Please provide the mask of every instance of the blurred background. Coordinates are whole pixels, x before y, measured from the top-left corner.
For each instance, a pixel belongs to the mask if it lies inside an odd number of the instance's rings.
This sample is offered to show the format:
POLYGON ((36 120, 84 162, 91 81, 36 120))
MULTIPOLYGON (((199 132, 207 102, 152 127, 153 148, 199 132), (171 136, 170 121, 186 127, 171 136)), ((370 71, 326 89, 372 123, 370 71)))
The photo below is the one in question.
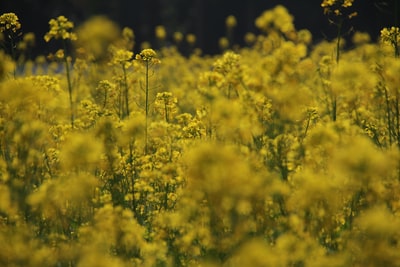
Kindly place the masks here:
MULTIPOLYGON (((176 31, 180 31, 184 34, 193 33, 197 36, 196 46, 202 49, 205 54, 212 54, 219 52, 218 43, 218 38, 225 34, 225 20, 228 15, 234 15, 238 23, 234 35, 235 43, 242 45, 245 32, 257 32, 253 22, 264 10, 272 8, 279 4, 284 5, 294 17, 296 29, 308 29, 312 32, 314 43, 324 39, 331 39, 335 37, 335 27, 330 25, 320 5, 323 0, 309 0, 305 1, 291 0, 249 0, 245 1, 229 0, 66 0, 62 1, 50 0, 0 0, 0 13, 13 12, 19 17, 23 28, 23 32, 35 32, 37 36, 36 50, 46 53, 46 46, 42 37, 48 29, 48 20, 62 14, 71 20, 78 26, 92 16, 102 14, 114 21, 121 27, 127 26, 134 29, 136 44, 146 41, 154 42, 154 30, 157 25, 165 26, 169 35, 176 31)), ((355 0, 354 4, 358 14, 351 22, 355 31, 369 32, 374 42, 382 27, 398 25, 396 16, 398 12, 399 0, 355 0)), ((141 49, 138 45, 134 49, 141 49)))

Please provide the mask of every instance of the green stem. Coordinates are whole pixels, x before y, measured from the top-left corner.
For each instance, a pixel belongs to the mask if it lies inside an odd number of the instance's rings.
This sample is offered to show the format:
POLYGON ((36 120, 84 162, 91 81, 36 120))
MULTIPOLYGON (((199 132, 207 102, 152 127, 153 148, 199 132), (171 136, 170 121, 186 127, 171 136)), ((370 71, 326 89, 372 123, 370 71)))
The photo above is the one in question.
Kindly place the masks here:
POLYGON ((305 129, 303 136, 303 140, 307 135, 310 124, 311 120, 311 115, 309 115, 307 121, 305 129))
POLYGON ((388 92, 386 87, 384 86, 383 86, 385 97, 386 106, 387 116, 388 131, 389 137, 389 144, 392 145, 392 136, 391 131, 392 133, 391 117, 390 104, 388 92))
POLYGON ((333 94, 332 99, 332 120, 335 121, 336 121, 337 115, 337 98, 336 94, 333 94))
POLYGON ((164 103, 165 120, 168 124, 169 121, 168 117, 169 119, 169 116, 168 109, 166 101, 164 103))
POLYGON ((400 149, 400 107, 399 94, 397 94, 396 97, 395 110, 396 108, 396 129, 397 145, 400 149))
POLYGON ((339 63, 340 53, 341 34, 342 26, 343 23, 342 19, 340 19, 338 25, 337 24, 338 28, 338 32, 336 46, 336 61, 337 65, 339 63))
MULTIPOLYGON (((338 67, 340 57, 340 53, 341 35, 342 27, 343 23, 343 19, 339 19, 339 21, 337 25, 338 29, 337 39, 336 44, 336 61, 338 67)), ((335 93, 332 97, 332 120, 335 121, 336 121, 337 115, 337 97, 335 93)))
POLYGON ((66 44, 63 40, 64 54, 65 52, 64 61, 65 66, 67 79, 69 96, 70 108, 70 114, 71 126, 74 127, 74 112, 73 110, 74 108, 72 94, 72 86, 70 70, 67 57, 66 54, 66 44))
POLYGON ((124 77, 124 83, 125 95, 125 106, 126 110, 125 113, 128 118, 130 114, 129 105, 128 85, 127 78, 126 69, 124 64, 122 64, 123 73, 124 77))
POLYGON ((10 35, 11 53, 12 59, 13 59, 16 65, 15 66, 13 71, 13 75, 14 79, 16 78, 16 74, 17 62, 15 50, 15 45, 12 37, 10 35))
POLYGON ((145 83, 145 154, 149 153, 148 152, 148 123, 149 105, 149 61, 146 61, 145 83))
POLYGON ((108 97, 107 92, 107 88, 105 88, 104 91, 104 96, 103 109, 105 109, 107 104, 107 95, 108 97))

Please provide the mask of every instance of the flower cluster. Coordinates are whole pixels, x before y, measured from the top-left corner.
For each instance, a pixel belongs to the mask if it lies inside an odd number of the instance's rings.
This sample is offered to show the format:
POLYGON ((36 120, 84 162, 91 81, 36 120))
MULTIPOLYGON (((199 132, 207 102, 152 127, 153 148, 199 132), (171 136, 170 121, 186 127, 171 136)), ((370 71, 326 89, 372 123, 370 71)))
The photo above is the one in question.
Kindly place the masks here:
POLYGON ((73 22, 69 21, 65 16, 60 16, 55 19, 51 19, 49 22, 50 30, 45 34, 44 38, 46 42, 48 42, 52 39, 73 40, 71 41, 77 40, 77 36, 75 33, 71 32, 74 27, 74 26, 73 22))
POLYGON ((400 28, 398 27, 392 27, 388 28, 383 28, 380 32, 380 36, 383 42, 384 42, 393 46, 393 47, 398 46, 400 45, 400 28))
POLYGON ((135 58, 139 61, 148 62, 153 64, 157 64, 161 62, 156 56, 157 56, 157 53, 152 49, 148 48, 143 50, 138 54, 137 54, 135 58))
POLYGON ((110 47, 110 49, 109 49, 112 55, 112 58, 110 62, 113 65, 124 65, 125 67, 129 67, 132 63, 133 56, 133 52, 123 49, 119 49, 114 47, 110 47))
POLYGON ((268 32, 272 30, 276 30, 281 32, 286 35, 290 35, 295 29, 293 22, 293 17, 283 5, 279 5, 272 9, 264 11, 255 21, 256 27, 263 31, 268 32))
POLYGON ((21 28, 21 24, 20 24, 18 16, 14 13, 5 13, 0 16, 0 32, 11 31, 15 33, 21 28))
MULTIPOLYGON (((354 0, 323 0, 322 4, 321 2, 321 7, 323 7, 324 11, 325 14, 329 14, 333 13, 335 16, 339 16, 343 15, 343 10, 353 6, 353 4, 354 0)), ((357 15, 356 11, 352 13, 348 14, 348 17, 351 18, 357 15)))

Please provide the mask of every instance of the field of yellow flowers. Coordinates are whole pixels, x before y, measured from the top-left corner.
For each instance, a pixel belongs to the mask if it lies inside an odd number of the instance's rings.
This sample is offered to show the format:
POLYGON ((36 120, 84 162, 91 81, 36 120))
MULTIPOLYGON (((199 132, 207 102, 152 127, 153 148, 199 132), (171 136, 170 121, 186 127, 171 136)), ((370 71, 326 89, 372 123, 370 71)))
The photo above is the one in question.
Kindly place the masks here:
MULTIPOLYGON (((295 29, 292 17, 282 5, 263 12, 255 21, 260 34, 246 33, 247 47, 232 46, 230 33, 220 39, 221 55, 205 56, 196 48, 194 35, 173 34, 169 43, 167 31, 161 26, 156 29, 159 44, 143 44, 138 54, 132 53, 136 47, 133 29, 119 27, 105 17, 94 17, 78 27, 62 16, 51 20, 44 40, 61 49, 31 61, 28 54, 36 36, 24 32, 16 13, 4 13, 0 18, 0 151, 0 266, 76 266, 83 267, 156 266, 253 267, 364 266, 400 266, 400 30, 395 27, 382 29, 380 41, 372 42, 367 33, 353 32, 352 43, 344 47, 343 24, 357 14, 350 9, 353 1, 325 1, 320 6, 339 33, 331 39, 313 45, 311 32, 295 29)), ((226 25, 228 34, 236 25, 235 17, 229 16, 226 25)))

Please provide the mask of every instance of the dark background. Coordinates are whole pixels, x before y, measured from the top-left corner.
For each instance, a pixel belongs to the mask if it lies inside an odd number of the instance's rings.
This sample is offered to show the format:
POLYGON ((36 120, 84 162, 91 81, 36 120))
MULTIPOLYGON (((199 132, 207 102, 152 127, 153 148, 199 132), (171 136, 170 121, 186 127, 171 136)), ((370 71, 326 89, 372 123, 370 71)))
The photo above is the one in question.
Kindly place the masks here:
MULTIPOLYGON (((258 33, 253 21, 265 10, 280 4, 286 6, 295 19, 296 29, 309 29, 313 34, 314 43, 324 39, 331 39, 335 37, 335 28, 329 23, 320 6, 322 0, 244 0, 240 1, 236 0, 67 0, 63 1, 47 0, 0 0, 0 14, 7 12, 15 12, 20 19, 24 32, 34 31, 37 35, 37 49, 43 53, 47 49, 42 37, 48 29, 48 21, 60 15, 64 15, 78 25, 91 16, 101 14, 106 15, 122 27, 129 26, 134 30, 137 44, 146 41, 152 42, 154 37, 154 26, 159 25, 165 25, 169 34, 178 30, 184 33, 194 33, 198 37, 196 46, 201 48, 205 53, 210 54, 218 52, 218 38, 225 34, 225 18, 229 15, 235 15, 238 21, 238 25, 235 30, 235 42, 242 45, 244 33, 250 31, 258 33)), ((355 30, 369 32, 375 41, 381 28, 389 26, 398 25, 396 16, 399 12, 399 0, 355 0, 354 9, 360 14, 350 21, 355 30)))

